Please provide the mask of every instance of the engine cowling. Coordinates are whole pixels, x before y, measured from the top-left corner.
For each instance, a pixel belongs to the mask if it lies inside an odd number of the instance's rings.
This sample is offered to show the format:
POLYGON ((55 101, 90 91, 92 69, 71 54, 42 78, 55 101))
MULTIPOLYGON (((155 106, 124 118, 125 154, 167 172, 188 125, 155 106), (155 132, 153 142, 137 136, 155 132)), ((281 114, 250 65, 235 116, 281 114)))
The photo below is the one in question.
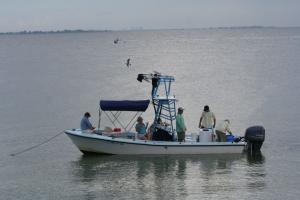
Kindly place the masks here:
POLYGON ((248 128, 247 128, 245 132, 245 140, 247 143, 248 147, 248 151, 252 153, 253 152, 259 152, 265 139, 265 128, 262 126, 253 126, 248 128))

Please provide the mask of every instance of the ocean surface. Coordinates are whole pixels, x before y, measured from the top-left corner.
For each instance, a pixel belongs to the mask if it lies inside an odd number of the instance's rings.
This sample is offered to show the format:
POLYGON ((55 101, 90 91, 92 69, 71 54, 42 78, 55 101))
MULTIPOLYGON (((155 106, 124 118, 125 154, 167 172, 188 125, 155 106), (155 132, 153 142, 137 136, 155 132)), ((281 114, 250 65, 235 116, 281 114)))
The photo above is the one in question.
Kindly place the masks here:
MULTIPOLYGON (((300 199, 300 125, 300 28, 237 28, 228 29, 168 30, 46 34, 0 35, 0 199, 10 200, 71 199, 191 199, 300 199), (246 128, 255 125, 263 125, 266 130, 266 139, 259 156, 251 157, 246 154, 234 155, 127 156, 85 156, 76 148, 65 134, 61 134, 47 143, 15 156, 10 155, 41 143, 67 129, 78 128, 83 112, 90 111, 92 123, 97 126, 99 99, 148 99, 151 91, 151 85, 145 82, 140 83, 136 79, 138 73, 150 73, 154 71, 175 76, 176 81, 172 87, 172 92, 179 100, 176 104, 185 108, 184 115, 189 132, 196 132, 200 115, 204 105, 208 104, 218 120, 230 119, 233 132, 238 135, 243 135, 246 128), (131 66, 127 68, 126 63, 127 58, 131 58, 131 66), (117 44, 113 42, 116 38, 121 39, 117 44)), ((146 121, 151 122, 153 113, 151 106, 143 116, 146 121)), ((108 119, 101 123, 108 124, 108 119)))

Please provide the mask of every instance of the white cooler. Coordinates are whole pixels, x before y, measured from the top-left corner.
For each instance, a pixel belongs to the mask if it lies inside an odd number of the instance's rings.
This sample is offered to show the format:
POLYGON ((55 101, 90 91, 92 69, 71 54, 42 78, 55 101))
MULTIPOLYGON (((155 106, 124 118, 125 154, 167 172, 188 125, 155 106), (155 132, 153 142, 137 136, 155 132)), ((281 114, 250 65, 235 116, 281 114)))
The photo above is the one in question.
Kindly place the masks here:
POLYGON ((212 140, 213 134, 212 129, 200 129, 199 132, 199 142, 212 142, 212 140))

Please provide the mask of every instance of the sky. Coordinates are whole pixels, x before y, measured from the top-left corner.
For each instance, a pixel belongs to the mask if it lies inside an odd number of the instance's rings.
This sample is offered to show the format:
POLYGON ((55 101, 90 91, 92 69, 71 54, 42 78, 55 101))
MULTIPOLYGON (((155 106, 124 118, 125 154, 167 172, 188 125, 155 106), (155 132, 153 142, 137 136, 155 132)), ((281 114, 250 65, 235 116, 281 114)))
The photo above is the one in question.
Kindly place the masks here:
POLYGON ((43 31, 73 29, 104 30, 123 30, 140 28, 149 29, 205 28, 214 27, 253 26, 276 26, 281 27, 300 26, 300 0, 0 0, 0 32, 33 31, 43 31))

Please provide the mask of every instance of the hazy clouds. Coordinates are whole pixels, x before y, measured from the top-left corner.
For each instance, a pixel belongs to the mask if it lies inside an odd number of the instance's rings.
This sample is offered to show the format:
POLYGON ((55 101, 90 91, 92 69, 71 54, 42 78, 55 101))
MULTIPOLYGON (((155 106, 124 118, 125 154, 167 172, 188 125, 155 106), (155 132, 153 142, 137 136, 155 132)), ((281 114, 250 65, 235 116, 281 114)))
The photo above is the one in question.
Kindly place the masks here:
POLYGON ((74 29, 125 29, 142 27, 146 29, 175 28, 194 28, 209 27, 232 26, 250 26, 254 25, 265 26, 299 26, 300 12, 299 13, 300 1, 296 0, 53 0, 49 1, 37 0, 0 0, 0 32, 18 31, 25 30, 51 30, 74 29))

